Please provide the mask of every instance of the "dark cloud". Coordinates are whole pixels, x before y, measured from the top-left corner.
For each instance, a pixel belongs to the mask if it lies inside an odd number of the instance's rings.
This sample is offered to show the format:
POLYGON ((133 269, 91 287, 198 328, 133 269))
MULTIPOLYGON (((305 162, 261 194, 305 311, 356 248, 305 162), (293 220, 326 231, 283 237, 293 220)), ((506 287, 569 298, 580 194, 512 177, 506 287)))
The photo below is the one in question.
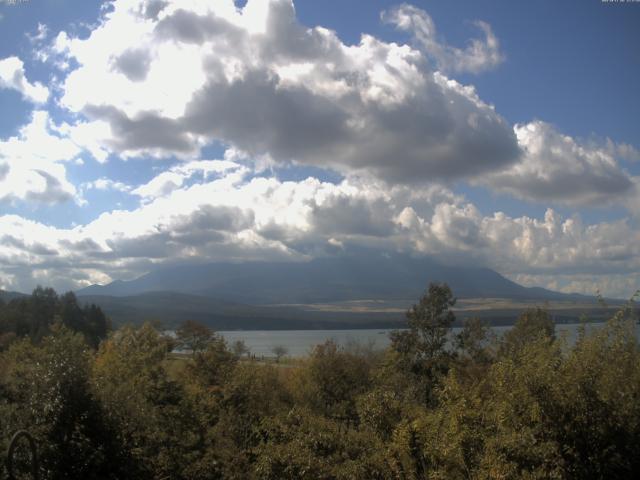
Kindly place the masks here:
POLYGON ((114 60, 113 68, 124 74, 129 80, 137 82, 144 81, 147 75, 151 62, 151 57, 148 50, 144 49, 128 49, 114 60))
POLYGON ((207 205, 203 205, 191 214, 180 219, 172 228, 171 233, 172 237, 177 237, 184 238, 195 233, 202 234, 202 238, 206 238, 206 235, 215 232, 227 232, 234 233, 252 227, 254 221, 253 212, 246 212, 238 208, 232 207, 207 205))
MULTIPOLYGON (((135 100, 107 107, 92 107, 88 97, 83 111, 94 118, 108 120, 113 128, 110 148, 128 155, 150 150, 156 156, 196 151, 204 141, 221 141, 255 155, 268 155, 277 162, 295 162, 350 173, 373 175, 389 182, 406 183, 474 177, 516 163, 520 153, 512 128, 492 108, 481 101, 471 87, 465 87, 432 70, 419 50, 364 35, 359 45, 345 46, 335 33, 323 28, 308 28, 297 21, 292 1, 273 1, 268 3, 265 18, 251 18, 257 31, 244 27, 239 12, 236 24, 215 14, 215 4, 206 15, 181 6, 157 21, 151 41, 145 32, 134 50, 113 53, 121 70, 139 80, 144 74, 144 58, 154 58, 154 62, 171 61, 159 55, 161 46, 168 41, 182 45, 190 55, 200 55, 202 71, 178 73, 203 77, 204 81, 185 104, 183 117, 167 118, 147 109, 132 113, 135 100), (202 48, 193 50, 193 43, 202 48)), ((159 95, 156 111, 163 113, 165 98, 159 95)), ((172 105, 171 112, 181 111, 172 105)), ((68 78, 79 76, 73 71, 68 78)))
POLYGON ((97 253, 102 251, 102 248, 93 240, 89 238, 87 238, 77 241, 70 241, 64 239, 60 241, 60 245, 74 253, 87 254, 97 253))
POLYGON ((112 106, 88 106, 84 111, 90 118, 99 118, 108 121, 114 134, 111 144, 112 148, 119 151, 135 151, 149 149, 161 149, 175 153, 186 153, 194 151, 197 147, 179 122, 160 116, 153 112, 141 112, 134 118, 130 118, 123 112, 112 106))
POLYGON ((159 14, 165 7, 169 5, 169 1, 159 0, 147 0, 143 5, 143 9, 142 11, 144 18, 156 20, 159 14))
POLYGON ((28 242, 22 239, 17 238, 11 235, 3 235, 0 239, 0 244, 9 245, 21 250, 26 251, 32 254, 46 256, 58 255, 58 251, 43 244, 36 241, 28 242))
POLYGON ((312 209, 311 219, 317 231, 324 235, 357 235, 385 237, 391 235, 395 229, 395 225, 392 219, 393 214, 388 204, 379 200, 371 201, 362 198, 343 196, 334 196, 320 206, 314 205, 312 209))
POLYGON ((520 152, 511 127, 488 109, 482 112, 472 100, 461 94, 433 83, 409 100, 400 104, 386 107, 353 99, 342 103, 316 94, 303 87, 281 87, 276 77, 259 72, 252 72, 232 83, 212 82, 196 95, 186 110, 184 125, 190 132, 225 140, 252 154, 269 154, 278 159, 334 168, 344 172, 356 171, 373 174, 391 182, 405 182, 472 177, 516 162, 520 152))
POLYGON ((108 256, 117 259, 139 258, 154 259, 162 259, 173 256, 178 255, 183 248, 171 240, 170 233, 166 231, 161 231, 142 235, 134 238, 129 237, 108 239, 106 242, 111 251, 108 256))
POLYGON ((314 95, 304 88, 278 89, 277 79, 260 72, 250 72, 243 79, 230 83, 211 83, 198 93, 187 107, 184 122, 187 129, 195 133, 224 139, 253 154, 269 153, 277 159, 303 161, 310 156, 323 159, 330 158, 348 137, 347 126, 348 115, 331 100, 314 95))

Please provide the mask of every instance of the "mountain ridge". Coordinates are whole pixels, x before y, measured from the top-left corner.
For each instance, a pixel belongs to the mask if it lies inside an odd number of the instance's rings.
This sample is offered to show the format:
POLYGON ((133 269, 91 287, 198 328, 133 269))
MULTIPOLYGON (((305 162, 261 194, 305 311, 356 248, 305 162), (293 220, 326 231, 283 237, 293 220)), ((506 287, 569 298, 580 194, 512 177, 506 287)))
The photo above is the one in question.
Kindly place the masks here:
POLYGON ((250 305, 335 302, 365 299, 396 300, 415 300, 421 295, 430 282, 446 282, 458 298, 504 298, 524 300, 593 300, 593 297, 556 292, 538 287, 524 287, 485 267, 447 266, 428 257, 414 258, 407 255, 392 255, 329 257, 303 262, 249 262, 241 263, 221 262, 197 265, 182 265, 161 268, 129 281, 117 280, 106 285, 93 285, 76 291, 79 296, 94 295, 128 296, 158 291, 183 293, 250 305))

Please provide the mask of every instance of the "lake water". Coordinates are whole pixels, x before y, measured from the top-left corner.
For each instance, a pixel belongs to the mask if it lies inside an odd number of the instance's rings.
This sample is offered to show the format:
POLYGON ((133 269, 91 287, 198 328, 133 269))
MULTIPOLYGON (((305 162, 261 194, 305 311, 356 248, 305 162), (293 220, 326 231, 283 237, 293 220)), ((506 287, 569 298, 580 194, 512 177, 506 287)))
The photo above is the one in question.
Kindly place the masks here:
MULTIPOLYGON (((389 333, 393 330, 377 329, 356 329, 352 330, 293 330, 271 331, 223 331, 217 332, 225 338, 229 345, 238 340, 243 340, 252 355, 269 357, 273 356, 272 349, 276 346, 284 346, 288 351, 288 356, 300 357, 308 355, 316 345, 321 344, 330 339, 334 340, 339 345, 344 346, 354 342, 364 346, 371 345, 377 349, 383 349, 389 345, 389 333)), ((575 341, 580 324, 558 324, 555 331, 558 337, 565 331, 570 344, 575 341)), ((510 329, 510 325, 492 328, 499 335, 510 329)), ((604 324, 593 324, 587 325, 587 329, 599 328, 604 324)), ((462 329, 454 327, 453 334, 457 333, 462 329)), ((640 333, 636 328, 636 334, 640 333)))

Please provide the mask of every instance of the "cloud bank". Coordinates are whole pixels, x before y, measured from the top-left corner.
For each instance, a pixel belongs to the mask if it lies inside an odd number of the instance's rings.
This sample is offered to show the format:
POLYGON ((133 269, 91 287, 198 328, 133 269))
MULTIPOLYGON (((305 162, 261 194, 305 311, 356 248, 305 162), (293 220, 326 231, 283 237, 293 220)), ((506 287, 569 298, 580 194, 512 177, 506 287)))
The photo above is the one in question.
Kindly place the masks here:
POLYGON ((0 259, 7 285, 22 286, 34 281, 53 282, 64 272, 66 277, 75 279, 74 286, 136 276, 159 264, 175 262, 262 259, 300 261, 334 253, 338 248, 365 247, 432 255, 447 261, 490 265, 509 275, 545 276, 575 274, 584 278, 596 272, 626 277, 636 275, 640 265, 640 233, 624 220, 585 226, 578 216, 563 218, 550 208, 543 218, 511 217, 500 212, 488 216, 482 215, 475 206, 445 188, 436 186, 418 190, 402 186, 386 189, 370 182, 358 184, 347 179, 337 184, 322 182, 312 177, 299 181, 282 181, 272 178, 246 176, 242 168, 221 160, 188 167, 182 173, 210 168, 216 176, 190 185, 157 190, 136 210, 107 212, 92 222, 70 229, 55 228, 10 215, 0 217, 1 230, 5 237, 0 248, 0 259), (39 239, 32 242, 18 239, 39 239))
POLYGON ((513 129, 468 86, 462 85, 432 69, 421 51, 363 35, 358 45, 346 46, 335 33, 320 27, 308 28, 298 23, 292 2, 283 0, 251 1, 240 10, 231 2, 169 2, 150 11, 147 3, 118 1, 99 27, 85 40, 58 35, 61 54, 80 65, 65 78, 61 103, 72 111, 82 113, 95 122, 107 122, 110 133, 100 140, 103 146, 123 156, 192 156, 205 144, 217 140, 235 146, 251 155, 269 155, 275 162, 293 162, 337 170, 343 174, 364 173, 392 182, 444 180, 472 177, 516 162, 520 153, 513 129), (175 72, 190 72, 177 82, 175 72))
POLYGON ((291 0, 250 0, 240 8, 232 0, 202 1, 117 0, 107 4, 99 21, 80 37, 39 27, 37 42, 49 42, 38 58, 56 71, 50 88, 26 79, 23 61, 14 56, 0 61, 0 88, 12 89, 40 107, 16 136, 0 140, 0 205, 77 205, 90 210, 85 195, 116 192, 136 206, 127 210, 110 206, 80 225, 66 228, 0 213, 0 288, 29 290, 36 282, 69 289, 138 275, 165 263, 278 259, 298 262, 356 246, 434 256, 444 261, 487 265, 523 283, 594 293, 595 288, 612 295, 625 295, 640 271, 640 233, 636 217, 640 182, 625 167, 640 158, 633 145, 573 138, 542 119, 511 126, 472 86, 460 83, 454 75, 497 69, 506 58, 490 25, 478 19, 474 24, 482 34, 461 48, 445 43, 427 12, 405 4, 382 13, 382 19, 407 36, 408 45, 363 34, 357 44, 345 44, 333 30, 300 24, 291 0), (459 185, 469 184, 548 208, 542 217, 485 212, 454 190, 459 185), (156 174, 138 183, 117 181, 105 173, 113 159, 152 165, 156 174), (602 205, 626 208, 627 218, 587 224, 577 214, 559 215, 559 209, 591 208, 602 205), (75 185, 69 178, 69 165, 84 160, 100 173, 75 185), (301 172, 310 166, 317 172, 292 181, 281 179, 286 168, 301 172), (65 114, 59 122, 42 107, 50 98, 65 114), (227 150, 223 158, 214 159, 204 152, 213 145, 227 150))

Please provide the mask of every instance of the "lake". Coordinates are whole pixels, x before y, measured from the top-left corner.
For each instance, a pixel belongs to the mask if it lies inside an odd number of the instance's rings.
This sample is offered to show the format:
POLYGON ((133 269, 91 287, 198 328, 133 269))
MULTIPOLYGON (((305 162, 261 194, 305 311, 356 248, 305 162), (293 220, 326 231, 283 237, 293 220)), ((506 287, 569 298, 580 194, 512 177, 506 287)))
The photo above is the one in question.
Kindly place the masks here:
MULTIPOLYGON (((371 345, 377 349, 383 349, 389 345, 389 335, 390 329, 355 329, 351 330, 297 330, 221 331, 217 332, 225 338, 229 345, 238 340, 243 340, 253 355, 269 357, 273 356, 272 349, 276 346, 284 346, 288 351, 288 356, 300 357, 308 355, 315 345, 321 344, 330 339, 343 346, 356 342, 362 345, 371 345)), ((557 324, 555 333, 558 337, 565 331, 570 343, 575 342, 578 329, 581 324, 557 324)), ((499 335, 512 328, 511 326, 491 327, 499 335)), ((587 329, 600 328, 604 324, 592 323, 587 325, 587 329)), ((454 334, 459 332, 461 328, 452 328, 454 334)), ((638 328, 635 332, 638 336, 638 328)))

